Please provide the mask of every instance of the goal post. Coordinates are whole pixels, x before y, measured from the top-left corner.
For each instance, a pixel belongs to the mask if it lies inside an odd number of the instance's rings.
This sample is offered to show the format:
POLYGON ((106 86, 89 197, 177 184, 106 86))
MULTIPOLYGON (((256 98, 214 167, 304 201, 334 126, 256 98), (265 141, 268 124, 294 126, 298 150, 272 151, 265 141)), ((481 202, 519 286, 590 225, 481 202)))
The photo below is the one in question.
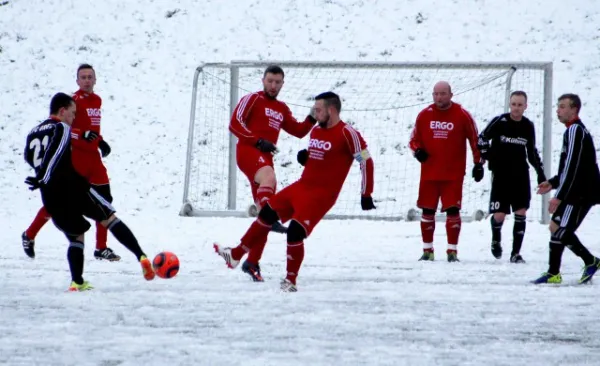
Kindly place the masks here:
MULTIPOLYGON (((375 188, 373 196, 377 210, 360 211, 360 189, 361 179, 358 164, 353 165, 336 204, 325 218, 345 219, 404 220, 417 219, 421 213, 416 207, 420 168, 407 145, 418 113, 432 102, 431 91, 438 80, 447 80, 452 87, 453 101, 462 104, 473 116, 480 132, 494 116, 508 111, 510 92, 523 89, 528 95, 528 108, 525 114, 535 123, 538 147, 541 151, 547 175, 551 173, 552 151, 552 62, 498 62, 476 63, 441 62, 429 63, 241 61, 227 63, 206 63, 196 69, 193 80, 184 183, 183 205, 179 214, 186 216, 248 217, 248 207, 253 204, 249 184, 246 178, 237 168, 235 157, 236 138, 227 130, 231 115, 239 99, 248 93, 263 90, 261 81, 265 67, 272 64, 280 65, 285 71, 285 82, 279 96, 290 108, 297 119, 303 120, 314 102, 314 96, 324 91, 335 91, 342 99, 341 119, 356 128, 366 140, 375 164, 375 188)), ((303 169, 296 161, 296 152, 308 146, 308 136, 299 140, 282 130, 277 145, 280 152, 273 159, 279 190, 298 179, 303 169)), ((484 218, 488 211, 491 173, 487 169, 483 182, 475 183, 471 177, 472 155, 469 147, 463 193, 462 210, 465 221, 484 218)), ((528 217, 545 223, 549 220, 546 198, 534 195, 528 217)), ((531 171, 532 188, 537 185, 535 173, 531 171)))

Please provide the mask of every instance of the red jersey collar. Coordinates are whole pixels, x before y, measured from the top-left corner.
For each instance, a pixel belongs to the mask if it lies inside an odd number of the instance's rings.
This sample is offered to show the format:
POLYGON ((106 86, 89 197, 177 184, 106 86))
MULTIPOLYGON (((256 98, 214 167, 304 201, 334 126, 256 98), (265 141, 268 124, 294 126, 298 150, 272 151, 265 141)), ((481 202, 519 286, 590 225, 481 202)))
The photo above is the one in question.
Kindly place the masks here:
POLYGON ((565 124, 566 128, 568 128, 576 122, 579 121, 579 117, 577 115, 576 117, 569 121, 565 124))

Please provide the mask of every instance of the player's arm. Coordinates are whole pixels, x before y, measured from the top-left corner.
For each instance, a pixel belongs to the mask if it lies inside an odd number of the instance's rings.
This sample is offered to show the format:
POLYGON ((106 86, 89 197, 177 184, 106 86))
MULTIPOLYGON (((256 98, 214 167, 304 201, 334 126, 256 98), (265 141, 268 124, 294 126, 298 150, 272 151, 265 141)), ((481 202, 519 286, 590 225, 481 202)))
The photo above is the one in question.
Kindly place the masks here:
POLYGON ((412 151, 414 156, 418 161, 422 163, 426 161, 429 155, 423 146, 421 132, 422 127, 421 127, 424 122, 424 111, 422 111, 417 117, 412 131, 410 137, 409 143, 409 147, 412 151))
POLYGON ((478 140, 479 139, 477 126, 474 120, 469 112, 462 108, 462 113, 464 114, 466 125, 465 123, 466 131, 466 137, 468 141, 472 151, 474 164, 482 164, 483 162, 480 152, 477 146, 478 140))
POLYGON ((69 142, 71 133, 70 128, 67 124, 60 122, 62 123, 56 123, 51 139, 46 149, 37 173, 36 177, 39 183, 46 184, 51 180, 54 170, 65 152, 70 146, 69 142))
POLYGON ((361 175, 361 206, 363 210, 368 210, 376 208, 371 197, 374 187, 374 164, 367 147, 366 143, 360 134, 350 126, 345 126, 343 132, 350 152, 355 160, 360 163, 361 175))
POLYGON ((556 187, 555 198, 563 200, 572 194, 573 183, 580 165, 584 135, 583 129, 580 125, 574 124, 567 129, 566 146, 567 146, 564 164, 561 164, 562 169, 560 169, 559 174, 558 186, 556 187))
POLYGON ((236 106, 232 115, 229 126, 229 130, 241 141, 245 142, 252 145, 256 145, 259 139, 258 137, 253 134, 247 126, 247 122, 253 107, 258 97, 258 94, 252 93, 243 97, 236 106))
POLYGON ((489 160, 490 156, 491 141, 495 138, 498 130, 497 127, 500 120, 502 116, 497 116, 491 120, 478 136, 478 140, 477 147, 483 159, 489 160))
POLYGON ((546 180, 543 163, 541 159, 538 151, 536 147, 535 128, 532 122, 529 120, 530 130, 530 136, 527 137, 527 142, 526 149, 528 160, 531 166, 535 169, 537 175, 537 179, 538 185, 546 180))
POLYGON ((312 129, 317 121, 312 115, 308 114, 303 122, 298 122, 288 107, 286 105, 286 111, 284 114, 284 119, 282 125, 282 129, 291 135, 296 137, 301 138, 305 137, 312 129))

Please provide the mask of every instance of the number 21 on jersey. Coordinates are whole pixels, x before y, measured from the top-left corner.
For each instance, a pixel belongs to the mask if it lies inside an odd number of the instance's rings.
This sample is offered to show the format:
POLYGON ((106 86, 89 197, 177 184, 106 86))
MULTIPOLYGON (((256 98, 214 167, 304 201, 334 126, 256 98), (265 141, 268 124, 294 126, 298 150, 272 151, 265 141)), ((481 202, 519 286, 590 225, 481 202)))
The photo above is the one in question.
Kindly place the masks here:
POLYGON ((49 142, 49 137, 45 135, 41 141, 38 137, 30 141, 29 148, 31 150, 33 150, 33 154, 32 158, 34 167, 36 168, 40 166, 49 142))

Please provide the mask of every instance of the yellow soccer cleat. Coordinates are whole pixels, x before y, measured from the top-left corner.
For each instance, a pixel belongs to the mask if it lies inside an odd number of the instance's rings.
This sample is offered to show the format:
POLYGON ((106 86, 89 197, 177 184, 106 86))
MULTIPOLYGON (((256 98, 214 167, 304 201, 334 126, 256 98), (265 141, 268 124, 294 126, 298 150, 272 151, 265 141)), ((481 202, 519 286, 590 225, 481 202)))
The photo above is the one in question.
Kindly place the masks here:
POLYGON ((143 271, 143 275, 145 279, 149 281, 154 279, 155 275, 155 273, 152 267, 152 264, 148 258, 144 255, 140 257, 140 263, 143 271))
POLYGON ((69 288, 68 287, 68 292, 78 292, 92 290, 93 288, 89 282, 85 281, 81 284, 77 284, 76 282, 72 281, 69 288))

